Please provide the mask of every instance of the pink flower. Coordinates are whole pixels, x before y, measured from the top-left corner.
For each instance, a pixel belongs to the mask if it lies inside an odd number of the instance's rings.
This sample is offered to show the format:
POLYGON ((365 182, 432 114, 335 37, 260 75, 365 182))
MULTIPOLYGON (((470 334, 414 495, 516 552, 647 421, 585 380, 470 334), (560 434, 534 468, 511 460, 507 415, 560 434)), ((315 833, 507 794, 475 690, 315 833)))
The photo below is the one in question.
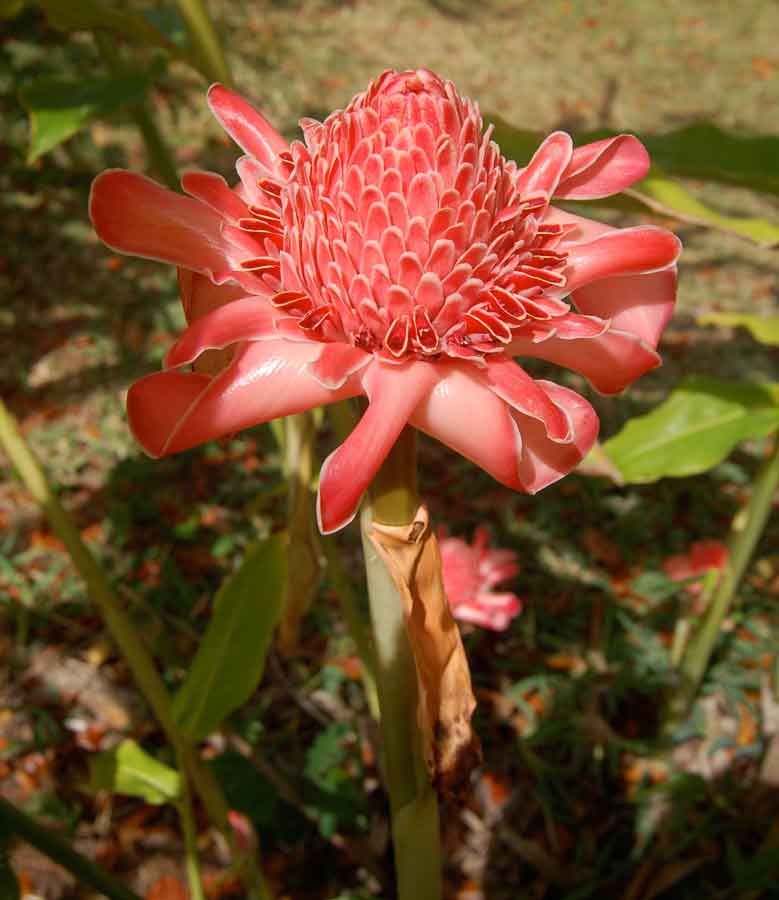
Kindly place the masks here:
POLYGON ((533 493, 562 477, 582 459, 597 438, 598 420, 590 404, 570 389, 530 377, 512 357, 540 357, 580 372, 602 393, 615 393, 660 362, 655 347, 673 309, 679 241, 655 226, 616 229, 558 210, 550 198, 599 198, 619 191, 646 175, 649 157, 636 138, 624 135, 573 149, 571 138, 561 131, 548 136, 525 169, 501 156, 474 103, 460 97, 452 84, 425 70, 385 73, 324 123, 302 120, 304 140, 288 144, 251 105, 218 84, 208 91, 213 114, 247 154, 236 162, 240 182, 234 190, 212 172, 186 172, 182 197, 133 172, 105 171, 94 182, 89 210, 101 240, 120 251, 182 266, 182 296, 190 326, 168 352, 164 370, 134 383, 128 394, 128 418, 138 440, 154 457, 169 454, 265 421, 357 395, 367 395, 370 405, 350 437, 327 458, 322 469, 317 510, 322 531, 331 532, 351 521, 364 491, 407 422, 442 441, 514 489, 533 493))
MULTIPOLYGON (((729 552, 727 546, 721 541, 714 539, 706 539, 692 543, 686 553, 669 556, 663 561, 663 569, 670 579, 677 581, 685 581, 692 578, 702 578, 711 570, 723 571, 727 567, 729 560, 729 552)), ((687 589, 690 593, 699 594, 703 585, 699 582, 688 585, 687 589)))
POLYGON ((520 599, 513 593, 494 593, 491 589, 501 582, 514 577, 520 572, 516 553, 510 550, 493 550, 489 548, 489 537, 486 528, 480 527, 475 530, 473 543, 469 545, 465 540, 446 536, 444 531, 440 536, 439 547, 441 556, 444 586, 449 605, 455 618, 497 631, 505 630, 514 618, 520 613, 522 606, 520 599))

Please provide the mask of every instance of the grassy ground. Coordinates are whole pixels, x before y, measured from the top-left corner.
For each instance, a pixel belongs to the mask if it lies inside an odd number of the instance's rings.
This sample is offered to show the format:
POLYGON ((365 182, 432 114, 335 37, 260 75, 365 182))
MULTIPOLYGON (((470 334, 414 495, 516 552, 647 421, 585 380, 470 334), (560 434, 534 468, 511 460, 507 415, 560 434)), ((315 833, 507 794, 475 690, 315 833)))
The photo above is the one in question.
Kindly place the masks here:
MULTIPOLYGON (((762 448, 750 446, 707 476, 630 490, 575 475, 535 499, 510 494, 442 448, 423 442, 423 482, 437 520, 464 535, 486 518, 499 545, 517 548, 523 567, 514 589, 526 599, 525 613, 505 635, 468 634, 486 760, 467 805, 446 816, 450 898, 727 897, 770 896, 778 876, 775 851, 757 852, 779 810, 777 796, 760 780, 760 760, 777 725, 769 678, 775 663, 776 600, 779 595, 779 530, 774 520, 745 583, 690 730, 695 736, 675 780, 651 769, 659 688, 670 679, 667 646, 680 595, 659 575, 662 559, 702 536, 723 536, 762 448)), ((56 481, 90 544, 109 566, 171 684, 178 682, 208 613, 208 598, 256 529, 283 515, 277 461, 264 431, 160 463, 145 460, 127 433, 122 401, 127 383, 154 368, 181 322, 172 272, 164 267, 111 255, 91 234, 85 207, 90 178, 108 164, 144 168, 143 150, 130 126, 100 123, 32 166, 25 165, 26 124, 15 91, 38 73, 93 71, 99 62, 86 35, 68 46, 35 15, 26 13, 0 36, 0 240, 0 389, 56 481)), ((288 137, 296 134, 296 120, 342 106, 384 67, 427 66, 451 78, 484 109, 526 128, 579 130, 602 126, 654 134, 704 117, 736 132, 778 132, 779 6, 771 2, 466 2, 241 2, 212 2, 240 87, 288 137)), ((0 458, 0 777, 4 794, 46 818, 146 892, 166 872, 179 873, 180 842, 170 811, 88 794, 83 788, 89 753, 131 733, 153 748, 156 739, 62 551, 0 458)), ((365 706, 349 662, 352 652, 326 581, 307 624, 300 656, 273 660, 261 690, 208 750, 229 790, 260 830, 271 876, 281 895, 297 898, 390 896, 386 828, 365 706)), ((630 415, 653 404, 686 372, 776 380, 776 355, 739 332, 697 328, 695 313, 719 309, 776 314, 779 280, 776 253, 730 236, 676 224, 684 245, 678 313, 662 345, 666 364, 624 397, 599 403, 607 436, 630 415)), ((155 94, 155 110, 180 163, 230 172, 233 152, 206 110, 201 80, 174 65, 155 94)), ((88 896, 26 849, 14 858, 31 891, 47 898, 88 896)), ((779 202, 742 191, 690 184, 708 203, 723 211, 779 219, 779 202)), ((225 859, 204 827, 201 834, 213 897, 225 859)), ((343 547, 359 579, 353 533, 343 547)))

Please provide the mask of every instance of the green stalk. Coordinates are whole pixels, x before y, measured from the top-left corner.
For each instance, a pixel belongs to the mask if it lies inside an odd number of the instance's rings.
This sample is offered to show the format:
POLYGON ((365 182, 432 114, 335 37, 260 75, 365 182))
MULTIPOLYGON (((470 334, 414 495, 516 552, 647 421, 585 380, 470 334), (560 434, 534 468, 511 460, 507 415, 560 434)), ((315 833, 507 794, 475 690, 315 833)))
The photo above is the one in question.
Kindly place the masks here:
POLYGON ((232 82, 232 77, 216 31, 210 18, 203 0, 177 0, 178 9, 185 23, 190 41, 200 62, 200 70, 209 79, 229 86, 232 82))
MULTIPOLYGON (((174 190, 180 189, 176 163, 145 103, 141 102, 130 106, 129 111, 143 138, 150 168, 158 175, 167 186, 174 190)), ((106 66, 112 74, 122 74, 123 70, 122 64, 113 42, 104 32, 96 31, 94 35, 95 42, 106 66)))
POLYGON ((288 496, 287 527, 289 538, 287 550, 288 575, 283 612, 279 626, 279 645, 283 653, 294 653, 297 648, 300 624, 320 583, 322 567, 322 556, 314 518, 314 497, 311 487, 314 464, 314 443, 316 431, 313 414, 309 411, 284 417, 284 428, 281 449, 283 456, 283 471, 286 479, 288 496))
POLYGON ((80 885, 87 885, 112 900, 142 900, 137 894, 116 880, 103 869, 75 850, 66 842, 0 796, 0 823, 2 830, 19 837, 53 860, 75 876, 80 885))
POLYGON ((754 482, 749 500, 733 519, 729 540, 729 564, 718 580, 710 598, 707 611, 699 627, 690 640, 684 653, 679 670, 679 684, 667 704, 663 730, 667 734, 672 734, 688 712, 694 701, 720 634, 722 623, 729 611, 740 581, 754 553, 755 548, 762 534, 771 511, 772 498, 779 485, 779 438, 777 438, 772 453, 761 466, 754 482))
MULTIPOLYGON (((371 634, 360 607, 360 603, 349 576, 344 566, 335 536, 331 535, 324 538, 323 542, 328 574, 336 591, 341 611, 361 661, 361 676, 370 713, 377 722, 380 718, 380 712, 376 680, 376 672, 377 662, 371 634)), ((327 406, 328 417, 339 442, 345 441, 358 421, 354 408, 349 400, 344 400, 327 406)))
POLYGON ((362 536, 377 664, 377 682, 392 824, 392 830, 399 900, 440 900, 442 895, 440 839, 437 797, 429 781, 422 756, 421 736, 416 723, 417 697, 415 664, 406 634, 401 597, 390 574, 370 540, 368 530, 373 521, 388 525, 406 525, 411 523, 418 507, 416 484, 416 451, 415 432, 407 426, 372 483, 370 505, 365 505, 362 517, 362 536))
MULTIPOLYGON (((197 844, 197 831, 192 806, 192 801, 188 777, 181 778, 181 794, 177 806, 185 843, 185 854, 187 878, 191 900, 205 900, 198 857, 197 844)), ((186 771, 186 759, 178 757, 178 766, 180 771, 186 771)))
MULTIPOLYGON (((187 738, 181 734, 174 719, 170 697, 143 640, 136 630, 113 590, 105 574, 81 538, 79 531, 51 488, 39 462, 21 435, 14 419, 0 399, 0 444, 20 478, 49 521, 53 530, 65 546, 77 570, 86 583, 88 595, 97 608, 119 650, 129 667, 134 679, 179 758, 186 762, 186 770, 212 821, 231 841, 232 833, 227 818, 228 806, 220 787, 187 738)), ((270 896, 258 869, 245 865, 247 889, 252 897, 264 900, 270 896)))

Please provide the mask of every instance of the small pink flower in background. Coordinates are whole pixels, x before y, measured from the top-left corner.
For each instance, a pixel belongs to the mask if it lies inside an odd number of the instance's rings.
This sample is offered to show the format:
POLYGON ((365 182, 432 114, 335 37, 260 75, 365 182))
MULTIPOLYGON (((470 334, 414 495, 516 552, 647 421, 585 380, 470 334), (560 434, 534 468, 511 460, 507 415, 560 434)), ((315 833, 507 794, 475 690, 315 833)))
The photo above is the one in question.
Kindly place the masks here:
POLYGON ((679 242, 673 234, 652 226, 617 229, 559 210, 551 199, 597 199, 621 191, 645 175, 650 161, 638 139, 627 134, 579 147, 563 131, 550 134, 524 169, 501 155, 473 102, 459 96, 452 83, 422 69, 397 73, 389 70, 323 123, 302 120, 303 140, 288 144, 250 104, 218 84, 208 94, 215 117, 246 153, 236 164, 240 181, 234 189, 213 172, 187 172, 183 177, 184 197, 130 171, 106 171, 94 182, 89 211, 100 239, 116 250, 179 265, 183 301, 190 326, 166 355, 165 370, 134 383, 128 394, 128 416, 135 435, 150 455, 163 456, 268 420, 364 394, 370 405, 350 437, 327 458, 322 469, 317 507, 321 530, 332 532, 353 519, 361 497, 404 426, 409 423, 452 447, 511 488, 534 493, 565 475, 586 455, 597 437, 598 418, 588 402, 567 387, 530 377, 513 357, 538 357, 580 372, 601 393, 616 393, 661 361, 655 349, 674 306, 679 242))
POLYGON ((498 631, 505 630, 514 618, 520 613, 522 606, 521 600, 511 592, 495 593, 492 589, 499 583, 515 577, 520 571, 516 552, 504 549, 493 550, 489 546, 489 536, 486 528, 480 527, 475 530, 472 545, 460 538, 448 537, 443 530, 439 536, 439 547, 441 556, 444 587, 452 613, 456 619, 498 631))
MULTIPOLYGON (((685 581, 692 578, 702 578, 711 570, 723 570, 727 567, 729 560, 729 552, 727 546, 719 540, 713 539, 707 539, 692 543, 686 553, 670 556, 663 561, 663 568, 668 577, 675 581, 685 581)), ((685 587, 689 592, 698 595, 702 589, 702 585, 699 581, 685 587)))

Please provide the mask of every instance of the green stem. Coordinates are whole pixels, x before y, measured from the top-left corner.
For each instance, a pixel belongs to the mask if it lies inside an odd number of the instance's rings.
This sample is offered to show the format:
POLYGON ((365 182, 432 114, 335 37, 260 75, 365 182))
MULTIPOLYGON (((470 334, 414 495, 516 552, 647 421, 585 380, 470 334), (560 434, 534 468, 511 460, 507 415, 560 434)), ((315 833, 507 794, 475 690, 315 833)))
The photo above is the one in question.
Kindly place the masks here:
POLYGON ((73 874, 80 884, 89 886, 112 900, 142 900, 137 894, 117 881, 104 870, 87 858, 73 849, 70 845, 0 796, 0 823, 4 828, 28 843, 73 874))
POLYGON ((283 614, 279 626, 279 645, 284 653, 293 653, 297 649, 300 624, 321 581, 322 557, 314 517, 314 497, 311 487, 314 464, 314 444, 316 429, 312 412, 306 412, 287 416, 283 421, 284 429, 281 447, 284 461, 283 470, 286 479, 288 496, 287 527, 289 538, 287 550, 288 574, 283 614))
MULTIPOLYGON (((150 168, 158 175, 167 186, 174 190, 180 189, 176 163, 145 103, 137 103, 130 106, 129 111, 143 138, 150 168)), ((109 71, 114 74, 122 74, 123 67, 115 46, 110 37, 102 32, 96 30, 94 37, 97 47, 109 71)))
MULTIPOLYGON (((227 818, 228 806, 220 787, 185 736, 181 734, 174 719, 170 697, 143 640, 139 635, 114 592, 105 574, 81 538, 79 531, 51 488, 39 462, 21 435, 14 419, 0 399, 0 444, 20 478, 49 521, 53 530, 65 546, 75 567, 86 583, 88 595, 97 608, 111 635, 130 669, 134 679, 178 756, 186 762, 186 768, 212 822, 230 838, 232 834, 227 818)), ((269 895, 259 871, 247 866, 247 887, 254 897, 266 899, 269 895)))
POLYGON ((779 438, 777 438, 772 453, 761 466, 753 485, 749 500, 733 519, 729 541, 729 563, 717 582, 706 613, 698 629, 689 641, 679 669, 679 685, 668 701, 663 732, 671 735, 686 715, 695 699, 721 631, 722 623, 729 611, 740 581, 752 557, 771 511, 772 498, 779 484, 779 438))
POLYGON ((199 60, 202 73, 209 79, 229 86, 232 82, 232 77, 215 28, 210 18, 203 0, 177 0, 178 9, 185 23, 191 43, 199 60))
MULTIPOLYGON (((197 843, 197 831, 192 806, 192 801, 188 777, 183 777, 181 781, 181 796, 177 804, 185 845, 186 872, 191 900, 205 900, 198 858, 197 843)), ((186 760, 179 755, 178 760, 179 771, 186 772, 186 760)))
POLYGON ((389 525, 410 525, 418 507, 416 487, 416 454, 415 431, 406 427, 374 480, 371 491, 371 504, 365 506, 362 518, 362 533, 377 665, 377 682, 391 815, 399 900, 440 900, 442 892, 440 843, 437 798, 425 771, 420 734, 416 723, 417 695, 415 664, 406 634, 401 597, 390 574, 370 540, 368 532, 372 521, 389 525))
MULTIPOLYGON (((362 680, 370 713, 377 722, 380 718, 380 712, 376 680, 377 661, 371 634, 364 617, 359 600, 342 560, 335 536, 328 536, 323 541, 329 576, 337 593, 341 610, 362 663, 362 680)), ((359 421, 351 401, 344 400, 327 406, 327 412, 338 442, 344 442, 359 421)))

